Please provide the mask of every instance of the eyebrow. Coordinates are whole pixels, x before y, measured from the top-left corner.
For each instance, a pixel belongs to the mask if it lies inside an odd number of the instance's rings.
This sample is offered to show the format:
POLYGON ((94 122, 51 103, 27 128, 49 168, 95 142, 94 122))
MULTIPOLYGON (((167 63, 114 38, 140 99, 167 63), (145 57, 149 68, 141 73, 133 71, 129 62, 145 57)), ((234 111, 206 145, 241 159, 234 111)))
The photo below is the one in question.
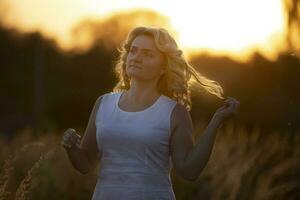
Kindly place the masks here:
MULTIPOLYGON (((152 49, 145 48, 141 48, 142 50, 147 51, 151 51, 155 53, 158 52, 156 50, 152 49)), ((135 47, 136 48, 138 47, 133 45, 132 44, 131 48, 135 47)))

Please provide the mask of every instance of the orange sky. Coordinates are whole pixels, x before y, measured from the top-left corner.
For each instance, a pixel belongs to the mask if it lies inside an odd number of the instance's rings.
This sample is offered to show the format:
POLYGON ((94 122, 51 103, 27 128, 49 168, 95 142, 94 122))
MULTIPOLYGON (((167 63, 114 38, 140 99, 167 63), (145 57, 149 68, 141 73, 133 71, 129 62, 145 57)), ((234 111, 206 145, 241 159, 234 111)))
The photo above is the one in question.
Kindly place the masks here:
POLYGON ((283 12, 282 0, 253 0, 249 1, 231 0, 224 1, 220 0, 200 1, 184 0, 186 1, 166 0, 162 1, 156 0, 147 1, 133 0, 128 1, 120 0, 47 0, 40 1, 32 0, 3 0, 0 4, 2 13, 2 21, 8 26, 16 27, 23 31, 39 30, 49 37, 55 38, 62 48, 68 49, 75 45, 70 38, 70 31, 80 20, 88 18, 99 19, 110 14, 130 9, 146 8, 157 12, 167 17, 172 27, 178 34, 177 42, 182 49, 187 52, 200 51, 218 55, 228 55, 235 59, 242 61, 248 58, 254 50, 258 50, 270 59, 275 59, 278 52, 285 50, 285 20, 283 12))

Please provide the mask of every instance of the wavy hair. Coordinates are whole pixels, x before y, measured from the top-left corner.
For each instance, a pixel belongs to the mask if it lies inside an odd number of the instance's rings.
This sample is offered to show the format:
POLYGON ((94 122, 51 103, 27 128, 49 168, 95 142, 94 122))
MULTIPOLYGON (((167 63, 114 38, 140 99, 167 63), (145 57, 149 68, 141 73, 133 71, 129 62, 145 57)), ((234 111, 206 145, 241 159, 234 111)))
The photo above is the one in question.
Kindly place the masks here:
POLYGON ((182 50, 178 49, 178 46, 176 42, 166 29, 160 27, 148 26, 149 27, 139 26, 130 31, 125 41, 122 42, 121 47, 118 51, 120 54, 118 59, 115 65, 114 72, 118 80, 117 84, 113 87, 113 92, 117 92, 127 90, 130 88, 130 78, 126 73, 126 59, 132 43, 135 38, 140 35, 151 36, 154 40, 154 42, 159 51, 163 53, 166 67, 166 71, 159 79, 157 85, 158 91, 163 94, 176 101, 190 111, 192 106, 191 99, 191 89, 193 88, 197 91, 205 91, 216 96, 221 99, 225 99, 222 88, 218 82, 209 79, 197 72, 186 60, 183 55, 182 50))

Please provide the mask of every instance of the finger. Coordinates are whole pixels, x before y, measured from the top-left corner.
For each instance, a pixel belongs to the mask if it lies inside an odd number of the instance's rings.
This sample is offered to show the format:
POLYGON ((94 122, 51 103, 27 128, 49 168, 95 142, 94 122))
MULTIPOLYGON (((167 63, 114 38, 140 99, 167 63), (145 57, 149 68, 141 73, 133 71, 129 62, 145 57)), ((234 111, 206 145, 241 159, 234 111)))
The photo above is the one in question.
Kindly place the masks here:
POLYGON ((225 100, 228 102, 240 103, 234 98, 230 97, 227 97, 229 98, 225 100))
POLYGON ((74 136, 71 138, 72 144, 75 144, 77 140, 74 136))
POLYGON ((73 129, 69 128, 66 132, 66 136, 67 134, 69 138, 70 137, 74 134, 76 134, 76 131, 73 129))
POLYGON ((76 133, 77 132, 73 129, 69 130, 69 132, 70 135, 75 135, 76 133))
POLYGON ((66 141, 69 143, 73 143, 74 140, 70 135, 66 137, 65 140, 66 141))
POLYGON ((71 144, 74 140, 74 138, 71 133, 68 132, 64 137, 64 140, 70 142, 71 144))
POLYGON ((226 104, 231 104, 235 101, 234 100, 229 98, 230 99, 227 99, 223 102, 226 104))
POLYGON ((225 105, 229 112, 230 112, 235 115, 235 113, 236 115, 239 109, 239 102, 233 98, 229 97, 225 102, 225 105))
POLYGON ((232 97, 228 97, 228 99, 236 101, 234 100, 236 99, 232 97))
POLYGON ((81 140, 81 139, 80 135, 76 134, 76 136, 75 134, 73 138, 76 143, 80 142, 81 140))
POLYGON ((233 104, 232 100, 228 99, 230 100, 226 101, 225 105, 229 106, 227 107, 232 107, 234 103, 233 104))
POLYGON ((231 113, 234 113, 236 109, 235 108, 235 104, 232 102, 230 103, 228 108, 231 113))
POLYGON ((70 148, 71 146, 71 145, 62 141, 61 144, 62 146, 66 146, 70 148))
POLYGON ((82 137, 77 133, 78 132, 73 129, 72 129, 70 130, 69 131, 69 132, 72 136, 77 137, 82 137))
POLYGON ((69 146, 71 144, 69 143, 68 142, 63 140, 63 141, 60 142, 63 144, 69 146))
POLYGON ((77 136, 76 132, 75 132, 71 130, 69 130, 66 135, 69 137, 74 138, 76 138, 76 134, 77 136))
POLYGON ((229 99, 225 99, 227 100, 224 100, 224 104, 225 103, 229 102, 229 99))
POLYGON ((230 103, 227 99, 224 103, 224 106, 227 107, 231 104, 230 103))
POLYGON ((231 111, 233 115, 237 115, 238 111, 238 108, 237 104, 234 103, 232 106, 232 110, 231 111))
POLYGON ((235 102, 237 101, 233 98, 229 98, 228 101, 231 102, 235 102))
POLYGON ((70 131, 68 131, 65 133, 66 137, 72 137, 73 132, 69 130, 70 131))
POLYGON ((68 128, 68 131, 71 132, 76 132, 76 130, 72 128, 68 128))
POLYGON ((75 137, 79 139, 81 139, 81 135, 78 134, 74 134, 75 137))
POLYGON ((235 100, 236 99, 231 99, 230 101, 231 103, 237 105, 235 106, 239 106, 240 105, 239 101, 235 100))
POLYGON ((63 140, 69 140, 70 136, 67 134, 66 134, 63 136, 63 140))
POLYGON ((239 107, 240 103, 238 100, 234 99, 233 98, 233 102, 237 105, 238 105, 239 107))
POLYGON ((239 107, 240 105, 239 101, 238 101, 234 99, 233 101, 232 99, 232 103, 233 103, 235 107, 239 107))
POLYGON ((76 134, 73 134, 72 136, 75 141, 76 139, 76 141, 81 139, 80 135, 76 134))
POLYGON ((238 102, 235 106, 237 107, 235 107, 236 113, 239 113, 240 109, 240 104, 238 102))
POLYGON ((225 101, 230 101, 232 98, 231 97, 227 97, 225 101))
POLYGON ((69 138, 65 138, 63 141, 63 143, 70 145, 73 144, 72 140, 69 138))

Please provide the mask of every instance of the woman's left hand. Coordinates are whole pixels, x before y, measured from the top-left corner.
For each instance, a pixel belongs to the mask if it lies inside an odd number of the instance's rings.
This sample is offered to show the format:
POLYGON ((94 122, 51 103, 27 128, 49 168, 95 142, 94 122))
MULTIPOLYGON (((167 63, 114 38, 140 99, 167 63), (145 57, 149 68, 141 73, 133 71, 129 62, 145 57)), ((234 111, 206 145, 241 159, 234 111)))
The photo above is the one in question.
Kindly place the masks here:
POLYGON ((229 97, 224 101, 224 105, 218 109, 217 110, 214 115, 214 119, 215 118, 221 122, 221 123, 228 119, 237 115, 239 111, 240 106, 240 102, 235 99, 231 97, 229 97))

